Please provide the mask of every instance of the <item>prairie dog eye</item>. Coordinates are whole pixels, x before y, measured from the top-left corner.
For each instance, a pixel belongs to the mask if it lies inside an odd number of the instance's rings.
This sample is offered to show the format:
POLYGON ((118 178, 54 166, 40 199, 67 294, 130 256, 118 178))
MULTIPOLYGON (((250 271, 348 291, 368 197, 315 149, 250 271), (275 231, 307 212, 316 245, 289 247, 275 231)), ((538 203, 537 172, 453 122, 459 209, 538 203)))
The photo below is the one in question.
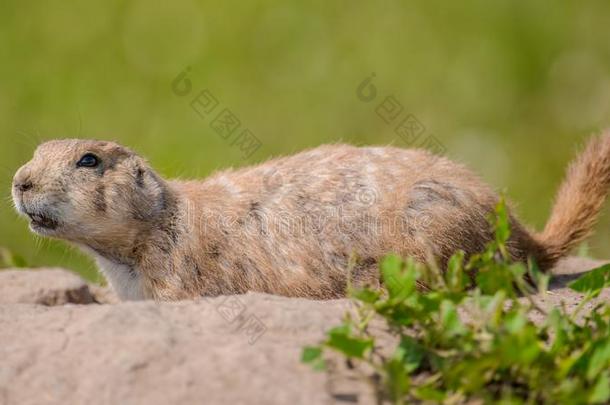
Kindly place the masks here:
POLYGON ((86 153, 88 154, 83 155, 77 163, 77 167, 86 167, 90 168, 98 166, 99 162, 99 161, 98 157, 91 153, 86 153))

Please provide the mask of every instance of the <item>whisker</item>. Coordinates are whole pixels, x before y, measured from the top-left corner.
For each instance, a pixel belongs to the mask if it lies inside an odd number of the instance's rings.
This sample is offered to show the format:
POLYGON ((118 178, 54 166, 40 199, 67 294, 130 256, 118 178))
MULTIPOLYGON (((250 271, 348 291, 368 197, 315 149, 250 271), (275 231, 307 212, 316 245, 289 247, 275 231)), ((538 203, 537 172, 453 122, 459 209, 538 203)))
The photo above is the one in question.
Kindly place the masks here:
POLYGON ((79 129, 78 131, 77 136, 79 139, 82 135, 83 124, 82 115, 79 108, 78 112, 79 120, 79 129))
POLYGON ((15 168, 12 168, 8 166, 2 165, 0 165, 0 170, 3 174, 3 177, 9 178, 7 177, 13 177, 10 175, 14 172, 15 168))
POLYGON ((17 142, 23 147, 25 147, 29 149, 33 149, 38 145, 41 143, 41 138, 39 133, 37 134, 28 133, 28 132, 22 130, 20 131, 16 131, 16 135, 21 135, 26 138, 17 138, 17 142))

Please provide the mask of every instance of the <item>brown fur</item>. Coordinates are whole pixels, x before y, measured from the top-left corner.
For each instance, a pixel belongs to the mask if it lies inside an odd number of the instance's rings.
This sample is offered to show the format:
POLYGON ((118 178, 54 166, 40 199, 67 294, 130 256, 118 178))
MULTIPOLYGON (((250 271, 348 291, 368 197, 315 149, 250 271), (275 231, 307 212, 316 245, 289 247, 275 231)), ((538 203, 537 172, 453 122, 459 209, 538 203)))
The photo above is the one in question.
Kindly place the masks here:
MULTIPOLYGON (((33 159, 15 174, 13 196, 18 211, 33 218, 32 229, 39 234, 71 241, 91 253, 122 298, 173 300, 208 295, 240 293, 251 290, 291 296, 333 299, 345 295, 349 267, 354 283, 378 284, 378 260, 391 251, 423 261, 433 255, 443 267, 452 253, 461 248, 469 255, 481 251, 493 235, 487 220, 499 197, 465 167, 424 151, 384 147, 324 146, 289 157, 274 159, 257 166, 217 173, 202 181, 167 181, 159 177, 140 156, 121 146, 110 142, 66 140, 46 142, 37 149, 33 159), (96 168, 75 166, 84 153, 93 153, 101 159, 96 168)), ((571 165, 544 233, 531 233, 511 216, 513 231, 508 248, 515 260, 535 259, 546 270, 589 234, 610 186, 610 133, 592 140, 582 155, 571 165)))

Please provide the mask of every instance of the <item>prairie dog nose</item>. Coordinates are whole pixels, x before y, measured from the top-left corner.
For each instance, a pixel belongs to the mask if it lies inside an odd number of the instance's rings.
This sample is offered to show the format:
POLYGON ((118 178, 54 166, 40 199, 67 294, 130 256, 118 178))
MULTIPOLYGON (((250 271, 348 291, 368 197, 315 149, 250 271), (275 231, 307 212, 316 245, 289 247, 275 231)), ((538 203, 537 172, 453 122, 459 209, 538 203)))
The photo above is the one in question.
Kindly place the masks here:
POLYGON ((15 182, 14 184, 14 188, 22 192, 25 192, 29 190, 33 187, 33 183, 29 180, 25 180, 23 181, 15 182))
POLYGON ((31 178, 30 171, 25 166, 18 170, 13 180, 13 188, 18 191, 25 192, 33 188, 33 183, 31 178))

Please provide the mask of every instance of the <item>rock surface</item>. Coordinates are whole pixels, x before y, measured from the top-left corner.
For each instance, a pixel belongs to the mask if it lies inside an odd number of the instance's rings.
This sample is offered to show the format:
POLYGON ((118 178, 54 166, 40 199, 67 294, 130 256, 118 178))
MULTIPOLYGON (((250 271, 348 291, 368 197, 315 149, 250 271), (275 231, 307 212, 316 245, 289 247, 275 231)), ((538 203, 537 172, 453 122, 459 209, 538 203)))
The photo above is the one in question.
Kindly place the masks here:
POLYGON ((81 304, 89 304, 95 301, 87 283, 76 274, 60 269, 48 269, 46 270, 8 270, 0 272, 0 304, 26 303, 52 306, 70 303, 81 304))
MULTIPOLYGON (((133 302, 99 305, 98 301, 109 302, 114 298, 98 288, 90 288, 76 276, 59 270, 16 271, 0 271, 0 404, 178 404, 182 403, 285 404, 370 403, 372 399, 368 387, 341 372, 317 373, 299 362, 302 347, 319 341, 327 329, 337 324, 350 305, 349 300, 315 301, 250 293, 243 295, 171 303, 133 302), (101 290, 106 298, 98 299, 101 290)), ((558 275, 551 285, 551 293, 537 299, 547 308, 565 301, 570 306, 577 305, 581 297, 565 288, 566 282, 602 263, 590 260, 571 258, 562 262, 555 271, 558 275)), ((600 299, 609 300, 610 296, 607 289, 600 299)))

